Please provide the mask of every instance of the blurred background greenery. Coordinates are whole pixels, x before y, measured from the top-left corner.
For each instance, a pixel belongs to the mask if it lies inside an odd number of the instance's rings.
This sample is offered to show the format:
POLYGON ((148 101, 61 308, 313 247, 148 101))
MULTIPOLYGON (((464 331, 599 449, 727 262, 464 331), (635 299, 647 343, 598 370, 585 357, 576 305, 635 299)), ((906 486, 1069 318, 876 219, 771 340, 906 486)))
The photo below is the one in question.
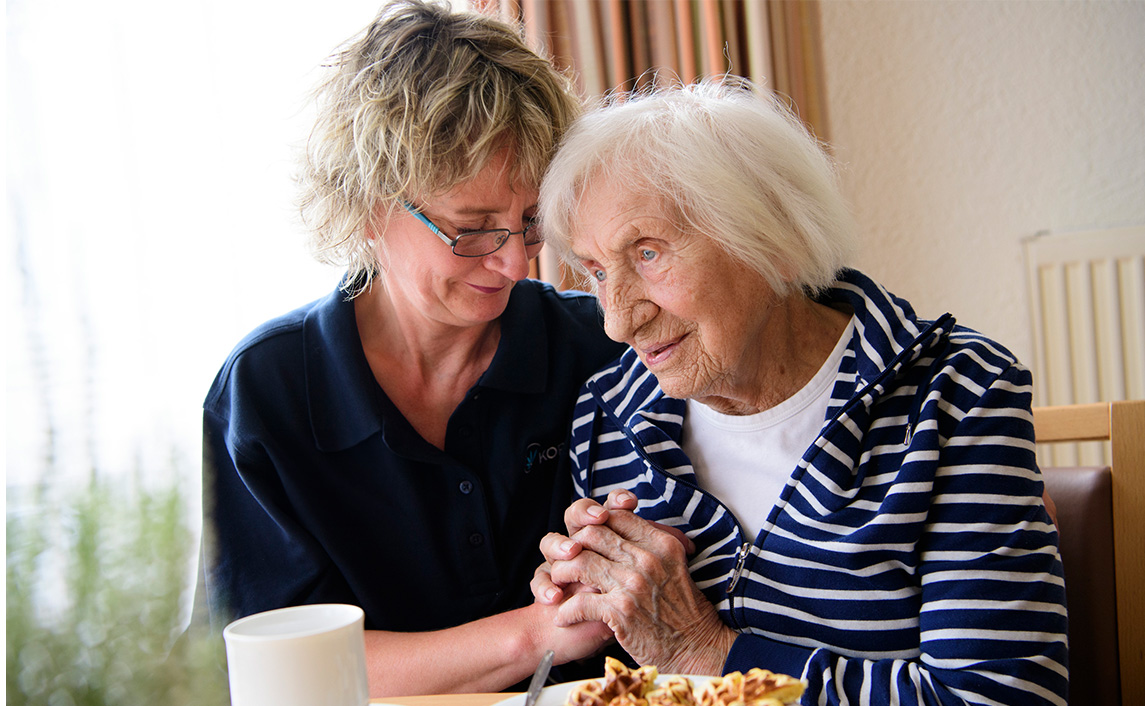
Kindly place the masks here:
POLYGON ((228 703, 223 640, 204 627, 187 628, 193 591, 188 567, 193 566, 197 547, 184 495, 176 485, 149 489, 137 480, 106 480, 94 474, 86 487, 57 488, 45 483, 21 497, 9 487, 6 529, 6 703, 53 706, 142 705, 224 705, 228 703))
MULTIPOLYGON (((61 376, 45 329, 33 328, 21 339, 33 363, 23 382, 39 404, 36 410, 9 403, 7 421, 12 422, 13 410, 34 430, 28 438, 12 438, 14 426, 6 423, 10 449, 18 441, 35 452, 6 458, 6 705, 52 706, 226 705, 229 701, 223 640, 202 621, 191 622, 199 541, 198 459, 190 460, 177 444, 169 444, 164 458, 139 450, 133 463, 108 462, 98 453, 100 406, 96 404, 97 350, 86 316, 81 316, 74 335, 80 344, 67 348, 79 373, 74 380, 61 376)), ((50 289, 51 282, 22 258, 27 233, 16 233, 15 281, 23 292, 22 311, 33 321, 47 318, 38 293, 50 289)), ((152 448, 164 442, 152 438, 152 448)))
POLYGON ((6 576, 6 701, 7 705, 82 706, 190 705, 223 706, 229 702, 222 636, 191 622, 199 541, 198 461, 161 434, 137 436, 134 462, 111 461, 101 452, 101 423, 117 418, 102 411, 97 384, 100 349, 92 329, 89 302, 80 299, 77 325, 67 327, 74 345, 51 335, 49 310, 41 294, 52 291, 54 279, 30 265, 25 256, 31 235, 21 230, 12 235, 15 253, 12 282, 19 288, 22 315, 40 324, 16 339, 11 351, 25 351, 31 363, 20 381, 36 405, 20 405, 21 396, 8 396, 5 512, 6 576), (62 373, 61 352, 65 352, 77 374, 62 373), (16 445, 27 453, 11 453, 16 445))

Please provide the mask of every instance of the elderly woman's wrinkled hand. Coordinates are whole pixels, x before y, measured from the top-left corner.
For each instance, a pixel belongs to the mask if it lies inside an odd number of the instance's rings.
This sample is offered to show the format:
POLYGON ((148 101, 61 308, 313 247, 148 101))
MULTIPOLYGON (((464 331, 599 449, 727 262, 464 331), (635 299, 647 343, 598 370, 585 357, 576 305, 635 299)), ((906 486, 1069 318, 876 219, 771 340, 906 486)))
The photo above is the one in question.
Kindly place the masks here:
POLYGON ((611 509, 606 523, 583 526, 571 536, 547 535, 541 546, 554 584, 581 587, 571 592, 557 610, 557 625, 571 625, 587 621, 603 621, 612 630, 621 646, 641 664, 656 664, 668 673, 719 673, 736 634, 722 623, 713 607, 689 576, 685 544, 668 528, 640 518, 628 510, 611 509))
MULTIPOLYGON (((607 523, 611 510, 636 510, 637 498, 628 490, 618 489, 611 492, 603 505, 590 499, 579 499, 565 510, 564 518, 568 535, 551 533, 542 542, 541 549, 547 561, 537 568, 530 584, 536 602, 548 605, 556 604, 583 588, 575 585, 558 585, 551 579, 551 561, 572 559, 581 551, 582 545, 571 537, 587 526, 607 523)), ((694 542, 679 529, 652 522, 653 525, 675 536, 689 556, 695 552, 694 542)))
POLYGON ((550 561, 571 559, 580 552, 582 546, 570 537, 586 526, 607 522, 609 510, 616 509, 634 510, 637 503, 636 497, 628 491, 613 490, 603 505, 590 499, 579 499, 565 510, 564 518, 568 534, 551 533, 542 540, 541 549, 547 561, 536 569, 530 584, 536 602, 547 605, 555 605, 583 588, 575 585, 560 586, 552 582, 550 561))

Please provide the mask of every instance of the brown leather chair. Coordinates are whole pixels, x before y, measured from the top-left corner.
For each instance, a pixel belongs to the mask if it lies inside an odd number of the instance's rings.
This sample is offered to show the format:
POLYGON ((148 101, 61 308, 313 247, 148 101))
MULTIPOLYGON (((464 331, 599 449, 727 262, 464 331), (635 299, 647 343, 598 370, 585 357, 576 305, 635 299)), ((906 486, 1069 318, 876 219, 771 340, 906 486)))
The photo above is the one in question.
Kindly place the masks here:
POLYGON ((1071 704, 1145 704, 1145 494, 1145 401, 1137 401, 1036 408, 1034 412, 1035 434, 1038 443, 1110 440, 1111 466, 1075 468, 1042 468, 1047 490, 1056 505, 1062 558, 1065 571, 1069 617, 1071 704))
POLYGON ((1070 670, 1071 674, 1070 704, 1120 704, 1120 690, 1112 515, 1112 476, 1109 467, 1043 468, 1046 489, 1056 505, 1061 555, 1065 573, 1069 619, 1070 670))

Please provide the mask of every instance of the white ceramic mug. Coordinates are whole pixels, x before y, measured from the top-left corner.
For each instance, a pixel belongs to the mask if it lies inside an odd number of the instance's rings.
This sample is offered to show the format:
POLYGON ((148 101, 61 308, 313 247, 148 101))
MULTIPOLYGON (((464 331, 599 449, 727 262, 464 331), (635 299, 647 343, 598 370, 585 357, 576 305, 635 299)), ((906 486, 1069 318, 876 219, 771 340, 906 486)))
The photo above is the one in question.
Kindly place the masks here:
POLYGON ((369 702, 364 649, 364 613, 358 606, 338 604, 319 604, 284 608, 251 615, 233 622, 224 629, 232 706, 363 706, 369 702))

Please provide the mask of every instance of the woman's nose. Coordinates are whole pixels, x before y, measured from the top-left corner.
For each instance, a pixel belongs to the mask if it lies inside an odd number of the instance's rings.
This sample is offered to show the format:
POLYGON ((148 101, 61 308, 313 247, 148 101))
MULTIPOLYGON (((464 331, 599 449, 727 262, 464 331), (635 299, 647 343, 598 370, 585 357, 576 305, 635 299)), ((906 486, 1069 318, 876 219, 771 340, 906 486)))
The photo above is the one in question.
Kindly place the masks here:
POLYGON ((604 316, 604 326, 606 335, 618 342, 632 343, 636 331, 653 317, 656 309, 655 305, 639 296, 629 288, 617 287, 611 282, 609 287, 599 293, 604 316))
POLYGON ((602 308, 604 313, 604 328, 607 336, 613 340, 619 342, 628 342, 631 326, 623 319, 628 318, 622 316, 614 307, 602 304, 602 308))
POLYGON ((511 234, 501 248, 485 256, 484 261, 485 267, 502 275, 514 282, 525 279, 529 273, 529 260, 525 247, 523 235, 519 233, 511 234))

